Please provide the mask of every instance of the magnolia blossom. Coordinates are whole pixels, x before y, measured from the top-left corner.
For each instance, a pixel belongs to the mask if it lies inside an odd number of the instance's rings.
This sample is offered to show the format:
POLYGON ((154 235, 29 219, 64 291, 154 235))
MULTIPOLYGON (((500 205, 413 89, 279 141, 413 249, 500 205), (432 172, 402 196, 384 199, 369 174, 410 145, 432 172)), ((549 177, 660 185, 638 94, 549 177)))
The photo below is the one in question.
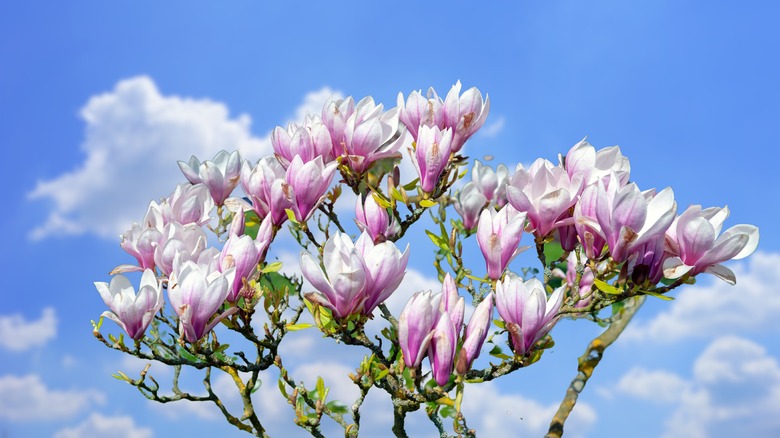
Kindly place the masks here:
POLYGON ((403 93, 399 93, 397 99, 397 105, 399 109, 399 119, 405 126, 414 139, 418 139, 418 134, 419 128, 423 126, 444 128, 445 124, 444 103, 432 87, 427 91, 427 97, 423 97, 421 91, 414 91, 409 94, 408 98, 404 102, 403 93))
POLYGON ((454 200, 453 203, 454 208, 461 217, 465 229, 471 231, 477 224, 480 214, 488 202, 487 198, 473 182, 469 182, 462 188, 454 200))
POLYGON ((325 163, 333 161, 333 146, 330 131, 316 116, 308 116, 302 125, 290 124, 286 130, 278 126, 272 131, 271 142, 276 156, 284 167, 287 167, 296 155, 301 157, 304 163, 311 161, 320 156, 325 163))
POLYGON ((431 333, 431 338, 428 347, 428 355, 434 379, 438 385, 443 386, 447 383, 452 373, 453 365, 455 358, 459 330, 453 324, 450 315, 445 311, 440 315, 439 319, 431 333))
POLYGON ((205 161, 202 163, 193 155, 187 163, 180 161, 178 162, 180 169, 187 179, 193 184, 203 183, 208 189, 214 202, 219 206, 223 205, 224 201, 232 192, 238 184, 242 164, 242 160, 238 151, 230 153, 223 150, 218 152, 212 161, 205 161))
POLYGON ((578 256, 575 252, 571 252, 567 259, 566 273, 558 268, 553 269, 552 274, 557 277, 564 279, 568 290, 570 291, 570 295, 574 294, 575 285, 577 288, 580 299, 575 303, 575 307, 579 308, 587 306, 590 302, 592 298, 590 295, 594 281, 595 276, 591 268, 587 266, 583 266, 583 271, 578 283, 577 280, 577 266, 585 264, 586 260, 583 260, 581 256, 578 264, 578 256))
POLYGON ((591 185, 586 188, 581 195, 574 208, 574 226, 579 240, 588 258, 594 260, 599 260, 606 244, 606 241, 596 220, 596 209, 598 198, 598 185, 591 185))
POLYGON ((506 189, 509 202, 517 211, 526 212, 530 226, 535 236, 540 237, 546 236, 559 225, 569 225, 564 220, 568 211, 575 203, 580 190, 581 183, 578 179, 571 180, 563 167, 555 166, 547 160, 539 158, 526 170, 522 164, 518 165, 515 173, 511 178, 506 189))
POLYGON ((322 109, 322 122, 328 130, 331 137, 332 150, 331 154, 334 158, 342 156, 346 153, 346 147, 345 132, 347 121, 355 112, 355 105, 354 100, 351 96, 344 99, 335 100, 329 99, 322 109))
POLYGON ((496 283, 496 307, 510 335, 510 344, 515 354, 522 356, 531 350, 535 343, 548 333, 557 321, 556 315, 562 303, 563 293, 565 286, 556 289, 548 300, 543 285, 536 277, 523 282, 522 278, 510 273, 504 280, 496 283))
POLYGON ((307 221, 317 207, 323 200, 336 170, 337 162, 324 164, 322 157, 318 156, 312 160, 304 163, 300 156, 296 155, 291 162, 286 172, 286 183, 283 187, 283 191, 291 203, 296 220, 301 223, 307 221))
MULTIPOLYGON (((162 223, 167 224, 173 222, 177 222, 184 225, 189 224, 194 224, 202 226, 208 223, 211 219, 210 214, 214 207, 214 202, 208 189, 205 185, 200 183, 193 185, 185 183, 177 185, 174 192, 169 197, 159 204, 159 210, 162 217, 162 223)), ((149 209, 153 209, 156 204, 152 203, 149 209)))
POLYGON ((481 214, 477 230, 477 241, 485 259, 489 278, 494 280, 499 279, 508 265, 514 257, 526 248, 518 248, 522 235, 523 225, 526 218, 526 213, 521 213, 514 209, 511 205, 507 205, 498 212, 491 208, 484 210, 481 214))
POLYGON ((368 233, 374 241, 383 241, 390 237, 394 236, 398 231, 399 227, 394 218, 391 218, 386 209, 381 207, 371 194, 365 197, 365 201, 361 201, 360 197, 357 198, 355 209, 355 221, 359 229, 368 233))
POLYGON ((619 146, 608 147, 598 151, 584 139, 572 147, 567 154, 565 160, 565 168, 571 180, 575 180, 582 181, 582 188, 590 184, 594 184, 600 179, 609 176, 610 172, 614 172, 617 176, 621 186, 627 185, 630 175, 630 162, 621 152, 619 146))
POLYGON ((223 273, 204 271, 200 266, 193 262, 187 261, 178 266, 177 270, 171 273, 168 284, 168 294, 169 300, 174 310, 179 317, 180 333, 188 342, 193 343, 197 342, 225 317, 238 311, 238 307, 233 307, 218 315, 214 316, 225 301, 231 290, 231 285, 234 280, 235 269, 229 269, 223 273))
POLYGON ((728 268, 720 264, 727 260, 744 258, 753 253, 757 247, 759 239, 759 230, 755 226, 742 224, 733 226, 721 234, 722 227, 730 212, 727 207, 721 208, 715 207, 704 209, 699 205, 692 205, 678 217, 666 233, 669 250, 674 256, 668 259, 664 265, 664 275, 669 278, 677 278, 687 273, 694 275, 704 272, 710 273, 731 284, 735 284, 736 280, 734 273, 728 268))
POLYGON ((323 269, 312 255, 305 251, 301 253, 300 263, 303 275, 318 290, 306 294, 307 299, 331 310, 336 317, 343 318, 355 313, 370 315, 374 308, 381 303, 394 292, 403 278, 409 254, 407 249, 402 255, 393 242, 388 241, 375 245, 369 235, 365 231, 354 244, 346 233, 335 233, 327 240, 323 249, 323 269))
POLYGON ((613 172, 608 178, 608 184, 603 180, 598 181, 596 205, 596 216, 598 228, 591 222, 591 229, 598 230, 607 243, 612 258, 617 262, 623 262, 638 248, 656 237, 661 236, 669 227, 674 219, 677 207, 672 189, 668 187, 654 196, 650 193, 642 194, 634 182, 620 188, 617 175, 613 172))
POLYGON ((269 156, 260 160, 255 167, 251 168, 248 162, 244 162, 241 173, 241 182, 244 192, 250 199, 254 210, 261 219, 270 215, 274 225, 281 225, 287 218, 285 210, 292 207, 291 201, 287 198, 284 188, 286 171, 274 156, 269 156))
POLYGON ((155 248, 154 244, 158 243, 162 236, 161 230, 155 228, 143 227, 137 223, 133 223, 132 227, 119 238, 121 238, 120 247, 138 260, 138 266, 128 266, 122 270, 122 272, 141 271, 155 268, 154 256, 155 248))
POLYGON ((158 243, 153 243, 155 250, 154 258, 156 266, 163 275, 169 275, 173 270, 175 262, 182 263, 185 261, 193 261, 197 260, 200 253, 206 248, 207 238, 203 229, 194 224, 182 225, 176 222, 171 222, 164 227, 161 238, 158 243))
POLYGON ((232 302, 236 302, 239 297, 239 293, 243 286, 243 279, 250 279, 257 269, 258 264, 264 255, 271 241, 272 235, 272 222, 270 218, 266 218, 261 224, 256 239, 246 235, 239 236, 234 234, 230 235, 221 252, 219 258, 219 272, 225 272, 231 268, 235 269, 235 280, 232 285, 231 291, 227 297, 227 301, 232 302))
POLYGON ((345 123, 343 143, 344 150, 340 155, 345 155, 349 166, 357 173, 364 173, 375 161, 389 157, 398 156, 397 152, 404 141, 406 131, 402 132, 400 136, 396 135, 398 131, 398 118, 397 109, 392 109, 383 113, 383 104, 376 105, 371 97, 367 97, 358 102, 353 114, 349 116, 345 123))
POLYGON ((509 176, 507 167, 503 164, 499 164, 495 171, 492 167, 484 165, 476 159, 472 171, 472 182, 482 194, 486 197, 488 201, 495 202, 498 207, 502 207, 506 202, 506 188, 509 176))
POLYGON ((461 149, 465 142, 478 130, 483 126, 489 112, 490 106, 490 101, 488 96, 484 101, 481 94, 477 88, 473 87, 467 90, 460 96, 461 84, 459 80, 451 89, 444 100, 444 113, 445 123, 447 127, 453 130, 452 152, 457 152, 461 149))
POLYGON ((406 366, 411 368, 419 366, 426 353, 433 334, 434 327, 440 320, 440 306, 441 294, 434 294, 430 291, 415 293, 405 306, 398 319, 398 340, 406 366))
POLYGON ((452 132, 449 128, 442 131, 437 127, 421 126, 415 150, 413 162, 417 170, 420 177, 420 185, 423 191, 427 193, 433 192, 437 185, 444 169, 449 161, 451 152, 452 132))
POLYGON ((493 311, 493 294, 489 293, 475 309, 466 328, 462 347, 458 355, 456 370, 461 375, 465 374, 470 368, 473 362, 479 355, 489 330, 493 311))
POLYGON ((100 282, 94 283, 103 300, 111 311, 104 311, 102 316, 111 319, 126 331, 129 336, 136 340, 142 339, 145 331, 156 313, 161 309, 164 304, 160 285, 152 269, 146 269, 142 276, 140 286, 137 294, 127 278, 121 274, 112 278, 110 283, 100 282))
POLYGON ((448 272, 444 278, 441 291, 442 297, 440 304, 440 313, 448 312, 448 313, 452 323, 458 332, 463 323, 465 308, 465 299, 459 295, 456 283, 450 274, 448 272))

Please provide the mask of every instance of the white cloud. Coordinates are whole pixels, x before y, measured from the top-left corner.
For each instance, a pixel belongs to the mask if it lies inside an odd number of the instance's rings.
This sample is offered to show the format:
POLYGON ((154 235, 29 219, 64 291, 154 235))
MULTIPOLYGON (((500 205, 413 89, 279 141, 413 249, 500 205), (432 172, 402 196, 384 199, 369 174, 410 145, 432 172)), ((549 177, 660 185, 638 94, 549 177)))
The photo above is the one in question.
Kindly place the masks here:
POLYGON ((0 316, 0 347, 13 351, 23 351, 37 347, 45 344, 56 336, 56 332, 57 320, 54 308, 48 307, 43 309, 41 318, 34 321, 27 321, 21 314, 15 314, 7 316, 0 316))
POLYGON ((496 120, 482 127, 478 132, 479 135, 488 138, 493 138, 497 136, 503 130, 505 126, 506 120, 504 116, 499 116, 496 120))
POLYGON ((48 388, 38 375, 33 374, 20 377, 9 375, 0 377, 0 417, 12 421, 65 419, 70 418, 85 409, 105 402, 105 395, 98 391, 89 389, 71 390, 53 390, 48 388))
POLYGON ((763 347, 749 340, 732 335, 715 339, 695 361, 691 379, 687 380, 672 372, 657 370, 653 371, 635 368, 622 377, 614 388, 607 390, 611 395, 622 395, 672 406, 674 411, 665 423, 664 437, 720 437, 743 436, 777 436, 780 432, 780 419, 776 414, 776 409, 780 404, 780 366, 775 358, 771 357, 763 347))
POLYGON ((767 330, 776 332, 778 327, 776 316, 780 311, 780 296, 777 292, 777 284, 780 284, 780 272, 777 268, 780 263, 780 253, 755 253, 745 262, 731 266, 737 277, 737 285, 732 286, 705 274, 699 277, 703 285, 683 286, 676 295, 676 300, 668 304, 668 310, 662 312, 649 321, 638 319, 629 326, 623 336, 626 340, 642 341, 671 342, 691 338, 715 337, 725 332, 732 333, 760 333, 767 330))
MULTIPOLYGON (((113 91, 91 97, 80 113, 87 125, 85 139, 81 146, 86 158, 78 168, 47 181, 41 181, 29 195, 30 199, 48 199, 54 204, 46 222, 33 230, 30 237, 37 240, 51 235, 93 233, 100 236, 114 238, 128 228, 132 222, 141 220, 149 201, 170 195, 177 183, 185 181, 177 166, 177 160, 187 161, 192 154, 203 160, 210 159, 220 150, 239 150, 244 157, 255 160, 272 152, 269 135, 259 138, 250 132, 251 119, 246 113, 232 118, 226 105, 212 100, 162 95, 151 78, 142 76, 120 81, 113 91)), ((312 111, 333 92, 327 87, 305 96, 303 103, 296 113, 312 111)))
MULTIPOLYGON (((545 405, 517 394, 502 393, 499 389, 501 383, 491 382, 485 382, 466 386, 463 399, 463 412, 470 426, 477 430, 480 436, 506 436, 508 431, 512 431, 512 436, 542 436, 548 430, 549 424, 558 408, 558 403, 545 405)), ((586 403, 578 403, 573 411, 566 425, 566 436, 586 436, 589 427, 597 420, 596 410, 586 403)))
POLYGON ((133 419, 128 416, 117 416, 111 417, 102 415, 94 412, 90 417, 76 427, 62 429, 55 433, 54 438, 76 438, 102 436, 110 436, 116 438, 151 438, 154 432, 150 429, 137 427, 133 419))

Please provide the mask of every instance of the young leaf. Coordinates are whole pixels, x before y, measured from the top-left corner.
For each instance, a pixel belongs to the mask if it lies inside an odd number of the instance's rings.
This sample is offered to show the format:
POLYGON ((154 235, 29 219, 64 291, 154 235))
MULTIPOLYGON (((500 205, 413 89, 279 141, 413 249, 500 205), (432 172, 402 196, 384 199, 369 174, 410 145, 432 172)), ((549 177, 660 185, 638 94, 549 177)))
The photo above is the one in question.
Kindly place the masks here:
POLYGON ((611 285, 603 281, 598 279, 594 279, 594 284, 597 288, 605 293, 614 295, 618 295, 622 293, 622 291, 611 285))
POLYGON ((424 199, 419 202, 420 207, 421 206, 427 208, 431 207, 437 204, 437 203, 431 200, 427 199, 424 199))

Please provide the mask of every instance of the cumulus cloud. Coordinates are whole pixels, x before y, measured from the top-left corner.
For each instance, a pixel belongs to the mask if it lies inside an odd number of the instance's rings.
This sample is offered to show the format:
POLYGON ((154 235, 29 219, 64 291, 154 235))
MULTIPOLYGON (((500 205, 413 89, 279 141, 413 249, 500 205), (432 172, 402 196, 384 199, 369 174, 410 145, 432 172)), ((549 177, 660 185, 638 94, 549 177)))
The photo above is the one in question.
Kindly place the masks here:
POLYGON ((0 377, 0 418, 15 421, 68 419, 85 409, 105 402, 105 395, 99 391, 87 389, 75 390, 55 390, 48 388, 38 375, 31 374, 21 377, 10 375, 0 377))
MULTIPOLYGON (((244 157, 255 160, 272 152, 269 135, 255 137, 251 132, 251 118, 245 113, 232 118, 226 104, 206 99, 198 99, 162 94, 151 78, 143 76, 120 81, 112 91, 91 97, 80 113, 86 124, 86 133, 81 148, 85 156, 84 161, 78 168, 46 181, 40 181, 35 189, 28 195, 30 199, 45 199, 51 202, 52 208, 46 222, 33 230, 30 237, 39 239, 52 235, 93 233, 100 236, 114 238, 142 218, 149 201, 166 196, 172 192, 176 184, 184 181, 176 163, 195 155, 201 159, 210 159, 220 150, 239 150, 244 157)), ((306 95, 296 114, 313 110, 332 94, 339 94, 327 88, 306 95)))
POLYGON ((27 321, 22 314, 15 314, 7 316, 0 316, 0 347, 13 351, 25 351, 45 344, 56 336, 57 328, 57 321, 55 309, 47 306, 43 311, 39 320, 27 321))
POLYGON ((776 315, 780 312, 780 297, 775 286, 780 283, 780 270, 776 269, 780 262, 780 253, 755 253, 745 262, 731 265, 737 277, 737 284, 732 286, 707 275, 700 276, 701 285, 682 287, 677 295, 677 299, 669 304, 668 310, 660 313, 650 320, 637 318, 628 328, 623 336, 624 339, 638 341, 672 342, 692 338, 714 337, 725 331, 732 333, 760 333, 766 331, 777 331, 776 315))
MULTIPOLYGON (((507 431, 512 431, 512 436, 542 436, 547 432, 550 422, 558 408, 558 403, 546 405, 518 394, 511 394, 500 391, 500 383, 487 382, 473 385, 467 385, 465 389, 462 409, 470 427, 474 427, 478 432, 480 436, 507 436, 507 431)), ((588 429, 597 419, 596 411, 586 403, 578 403, 566 425, 566 436, 586 436, 588 429)))
POLYGON ((726 336, 714 340, 694 362, 691 379, 686 379, 669 371, 635 368, 626 373, 613 388, 607 391, 611 396, 620 395, 667 405, 673 407, 673 412, 665 423, 664 437, 720 437, 743 436, 777 436, 780 432, 780 421, 775 412, 780 403, 780 366, 777 360, 769 355, 765 348, 749 340, 734 336, 726 336))
POLYGON ((148 428, 137 427, 132 417, 126 416, 107 416, 97 413, 93 413, 83 422, 72 428, 64 428, 55 433, 54 438, 76 438, 102 436, 109 436, 117 438, 151 438, 154 432, 148 428))

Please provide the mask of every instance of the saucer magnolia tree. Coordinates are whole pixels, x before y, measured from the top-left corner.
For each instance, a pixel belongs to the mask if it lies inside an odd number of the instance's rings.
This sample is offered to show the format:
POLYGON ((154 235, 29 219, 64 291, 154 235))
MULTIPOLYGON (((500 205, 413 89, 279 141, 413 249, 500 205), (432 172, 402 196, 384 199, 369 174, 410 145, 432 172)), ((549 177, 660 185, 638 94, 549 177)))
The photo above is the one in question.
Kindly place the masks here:
POLYGON ((103 335, 103 317, 94 326, 94 336, 108 347, 150 362, 166 364, 174 368, 171 390, 163 390, 146 368, 139 376, 117 375, 150 399, 163 403, 184 400, 214 404, 232 426, 258 436, 267 436, 264 415, 251 395, 261 386, 261 372, 274 369, 279 381, 263 383, 290 407, 296 424, 315 436, 322 436, 325 417, 342 426, 345 436, 357 436, 361 429, 361 408, 369 391, 386 392, 393 415, 392 433, 406 437, 406 414, 422 409, 440 436, 475 436, 460 408, 468 386, 496 379, 536 364, 553 344, 554 325, 563 318, 595 321, 606 329, 586 347, 573 380, 549 426, 549 436, 562 436, 565 422, 604 351, 621 333, 648 296, 670 301, 669 292, 707 273, 734 285, 736 277, 722 262, 749 256, 758 244, 758 229, 752 225, 736 225, 723 231, 729 208, 693 206, 679 209, 672 188, 643 190, 631 181, 629 161, 617 146, 597 150, 583 139, 555 162, 540 158, 528 166, 492 168, 476 160, 471 167, 462 147, 485 122, 491 102, 474 87, 463 92, 458 82, 443 99, 433 90, 398 95, 397 107, 387 110, 370 97, 328 101, 321 113, 272 132, 274 154, 251 163, 236 152, 221 151, 211 160, 179 161, 184 180, 168 198, 151 202, 144 218, 122 235, 120 245, 137 263, 116 266, 109 282, 94 283, 108 310, 101 315, 115 322, 114 334, 103 335), (309 388, 287 366, 279 351, 291 331, 318 330, 323 336, 361 351, 365 356, 349 376, 359 392, 356 400, 332 400, 322 378, 309 388), (394 315, 384 303, 403 284, 410 253, 431 250, 441 289, 415 292, 400 312, 394 315), (289 233, 302 248, 298 261, 302 277, 282 274, 271 250, 282 233, 289 233), (231 412, 212 387, 212 379, 223 372, 233 382, 244 407, 231 412), (185 371, 201 376, 205 390, 197 395, 180 390, 179 379, 185 371), (428 217, 427 240, 396 244, 424 217, 428 217), (536 254, 539 264, 513 272, 509 263, 524 249, 536 254), (485 262, 466 266, 463 241, 473 239, 485 262), (354 193, 355 205, 335 207, 344 192, 354 193), (399 162, 407 160, 416 174, 400 176, 399 162), (131 281, 124 274, 138 271, 140 278, 131 281), (465 306, 475 307, 466 319, 465 306), (370 338, 366 329, 382 334, 370 338))

